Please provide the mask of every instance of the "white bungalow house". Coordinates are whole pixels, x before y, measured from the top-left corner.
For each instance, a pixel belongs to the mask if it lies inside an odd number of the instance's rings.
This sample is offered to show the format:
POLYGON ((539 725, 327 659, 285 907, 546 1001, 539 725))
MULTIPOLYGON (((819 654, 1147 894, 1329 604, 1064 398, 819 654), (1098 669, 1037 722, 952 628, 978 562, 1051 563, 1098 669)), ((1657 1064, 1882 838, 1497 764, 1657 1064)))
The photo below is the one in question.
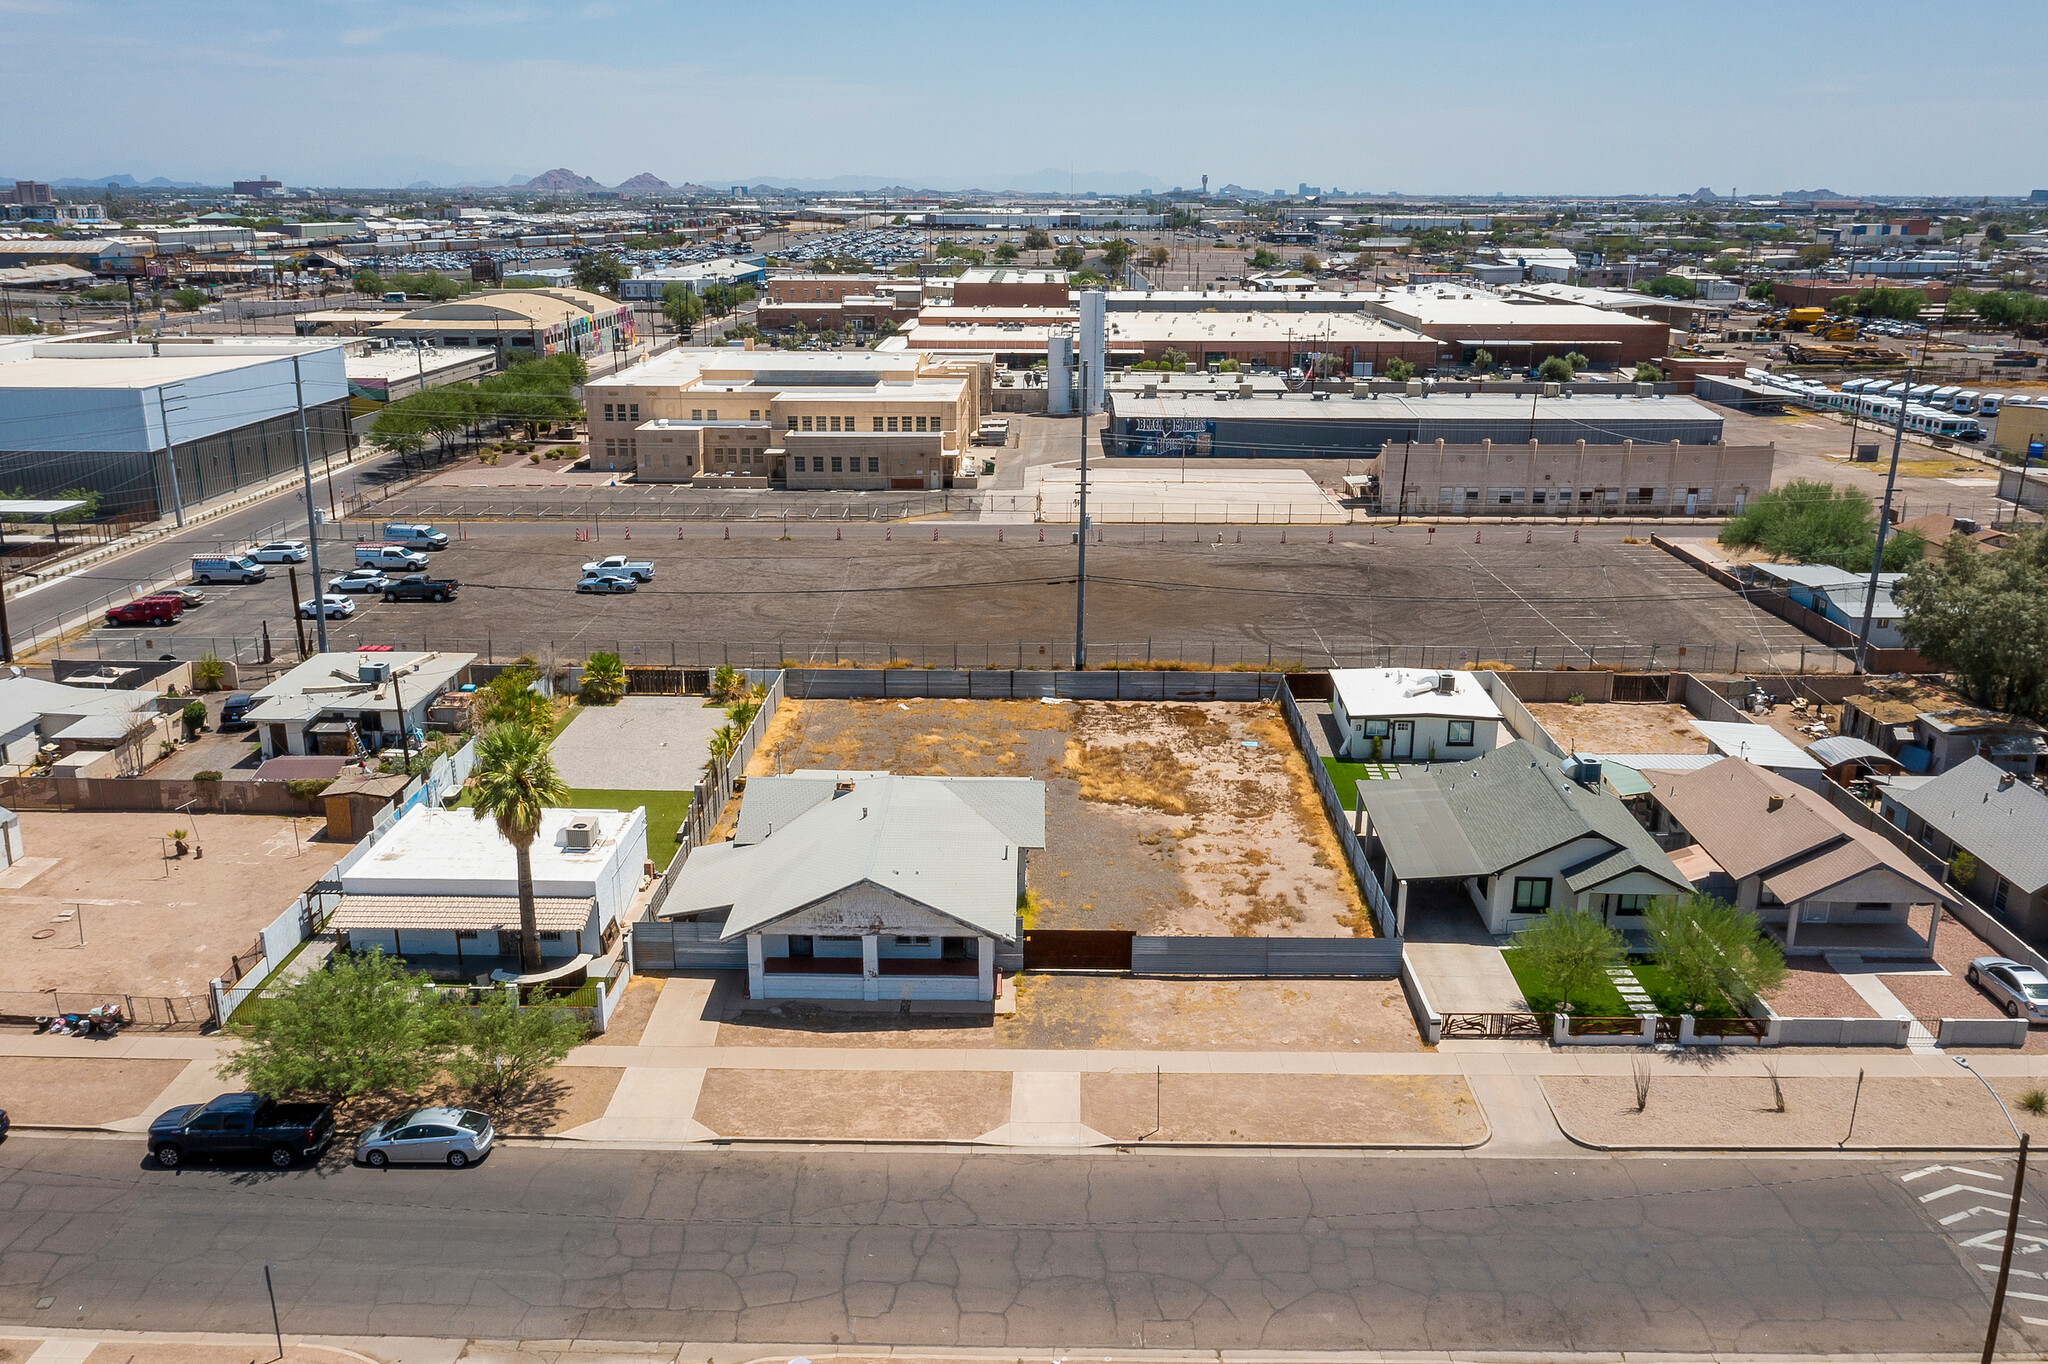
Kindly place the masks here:
POLYGON ((695 850, 673 885, 660 913, 665 919, 725 916, 721 941, 746 941, 750 997, 858 1000, 994 1000, 996 948, 1018 941, 1017 906, 1025 887, 1025 853, 1045 846, 1045 784, 1031 779, 905 776, 868 772, 806 771, 748 781, 734 839, 695 850))
POLYGON ((1334 669, 1330 675, 1333 687, 1332 711, 1341 741, 1336 756, 1351 761, 1462 761, 1483 755, 1498 746, 1502 714, 1475 672, 1390 669, 1334 669))

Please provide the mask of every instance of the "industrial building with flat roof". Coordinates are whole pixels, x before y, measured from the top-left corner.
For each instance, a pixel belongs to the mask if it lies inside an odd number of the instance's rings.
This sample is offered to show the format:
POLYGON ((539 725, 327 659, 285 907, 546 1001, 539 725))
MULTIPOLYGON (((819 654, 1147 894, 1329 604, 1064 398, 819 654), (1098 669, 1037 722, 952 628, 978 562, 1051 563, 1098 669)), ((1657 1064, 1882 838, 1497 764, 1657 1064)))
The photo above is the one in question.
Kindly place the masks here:
POLYGON ((630 340, 633 332, 629 305, 578 289, 517 289, 474 294, 451 301, 426 305, 376 327, 374 333, 408 345, 418 338, 441 348, 492 347, 540 357, 567 351, 588 357, 612 349, 614 337, 630 340))
POLYGON ((1288 394, 1272 396, 1201 395, 1161 390, 1156 396, 1112 390, 1108 397, 1111 452, 1124 455, 1180 454, 1305 459, 1369 457, 1401 444, 1475 446, 1491 440, 1504 448, 1537 439, 1546 445, 1612 446, 1627 442, 1711 446, 1720 440, 1724 421, 1710 409, 1690 398, 1633 396, 1524 397, 1505 394, 1441 395, 1288 394))
POLYGON ((1424 442, 1388 443, 1348 481, 1371 510, 1380 514, 1487 516, 1721 516, 1740 512, 1747 500, 1771 486, 1774 446, 1637 441, 1602 443, 1581 439, 1557 443, 1483 440, 1463 445, 1432 438, 1424 442))
MULTIPOLYGON (((1317 356, 1332 356, 1347 376, 1362 364, 1379 373, 1396 357, 1424 369, 1437 363, 1438 343, 1410 329, 1357 311, 1308 314, 1236 309, 1211 312, 1107 312, 1104 321, 1105 350, 1111 367, 1162 358, 1169 350, 1181 352, 1192 366, 1210 368, 1225 362, 1272 368, 1308 367, 1317 356)), ((1022 308, 962 309, 926 309, 898 343, 911 350, 988 352, 1012 367, 1045 360, 1051 335, 1074 328, 1077 316, 1073 309, 1047 309, 1035 320, 1022 308)))
POLYGON ((1533 366, 1549 356, 1579 352, 1601 368, 1628 366, 1662 357, 1672 349, 1669 326, 1578 303, 1557 302, 1522 294, 1506 297, 1479 287, 1427 285, 1402 290, 1350 295, 1368 312, 1437 339, 1442 345, 1443 360, 1468 364, 1479 350, 1488 350, 1499 362, 1512 366, 1533 366))
POLYGON ((206 340, 194 338, 147 343, 23 341, 0 345, 0 485, 31 497, 51 497, 81 488, 100 493, 99 515, 149 520, 217 499, 297 468, 296 416, 302 395, 309 446, 314 462, 349 453, 348 381, 341 343, 283 338, 206 340))

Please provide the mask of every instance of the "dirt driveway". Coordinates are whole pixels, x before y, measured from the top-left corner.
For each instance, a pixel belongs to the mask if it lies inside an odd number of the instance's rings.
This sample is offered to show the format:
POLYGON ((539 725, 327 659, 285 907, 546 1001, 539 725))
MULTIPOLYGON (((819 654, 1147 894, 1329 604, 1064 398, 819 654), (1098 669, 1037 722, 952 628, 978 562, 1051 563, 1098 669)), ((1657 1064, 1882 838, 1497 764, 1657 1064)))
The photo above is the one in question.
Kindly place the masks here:
POLYGON ((1027 881, 1035 906, 1026 911, 1027 928, 1125 929, 1142 933, 1208 936, 1371 936, 1370 920, 1316 799, 1306 765, 1276 709, 1267 704, 904 700, 785 702, 749 768, 750 775, 815 768, 1038 778, 1047 784, 1048 848, 1031 856, 1027 881))

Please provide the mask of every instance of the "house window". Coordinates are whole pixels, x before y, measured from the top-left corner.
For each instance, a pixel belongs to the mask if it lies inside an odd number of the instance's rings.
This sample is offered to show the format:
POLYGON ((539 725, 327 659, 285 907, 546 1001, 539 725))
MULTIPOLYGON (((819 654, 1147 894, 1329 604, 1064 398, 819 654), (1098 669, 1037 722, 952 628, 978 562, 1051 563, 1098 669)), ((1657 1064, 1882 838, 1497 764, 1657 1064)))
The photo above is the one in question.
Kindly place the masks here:
POLYGON ((1447 722, 1447 731, 1446 742, 1448 747, 1469 747, 1474 745, 1475 722, 1468 720, 1452 720, 1447 722))
POLYGON ((1514 883, 1514 913, 1543 913, 1550 907, 1552 883, 1549 878, 1516 877, 1514 883))
POLYGON ((1614 914, 1627 915, 1639 915, 1645 913, 1652 903, 1653 897, 1646 895, 1614 895, 1609 897, 1610 908, 1614 914))
POLYGON ((476 940, 479 936, 479 930, 458 930, 457 935, 458 939, 465 940, 476 940))
POLYGON ((564 935, 558 931, 544 931, 539 934, 541 942, 560 942, 564 935))
POLYGON ((931 938, 927 935, 918 935, 914 936, 896 935, 895 942, 898 946, 919 945, 929 945, 931 938))
POLYGON ((879 457, 869 456, 867 462, 867 472, 872 473, 879 473, 880 469, 880 464, 879 457))
POLYGON ((2002 877, 1997 880, 1992 901, 1992 909, 1997 912, 2004 912, 2007 906, 2009 883, 2002 877))
POLYGON ((1387 737, 1390 731, 1390 722, 1386 719, 1367 719, 1365 723, 1365 736, 1370 737, 1387 737))
POLYGON ((1891 910, 1894 906, 1888 902, 1857 902, 1854 907, 1854 912, 1859 914, 1874 913, 1883 913, 1891 910))

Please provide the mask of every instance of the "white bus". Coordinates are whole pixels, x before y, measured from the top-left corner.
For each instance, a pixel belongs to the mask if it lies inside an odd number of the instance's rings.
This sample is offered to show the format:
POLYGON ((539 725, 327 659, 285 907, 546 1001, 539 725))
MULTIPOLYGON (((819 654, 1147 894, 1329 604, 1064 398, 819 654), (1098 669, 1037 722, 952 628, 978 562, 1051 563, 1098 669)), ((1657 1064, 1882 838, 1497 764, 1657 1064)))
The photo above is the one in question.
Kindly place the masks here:
POLYGON ((1954 411, 1961 413, 1974 413, 1977 409, 1978 401, 1981 395, 1978 391, 1964 389, 1957 392, 1953 399, 1951 406, 1954 411))
POLYGON ((1976 410, 1978 415, 1987 417, 1997 415, 2002 405, 2008 404, 2027 405, 2029 400, 2023 395, 2014 395, 2010 396, 1989 392, 1980 395, 1976 410))

